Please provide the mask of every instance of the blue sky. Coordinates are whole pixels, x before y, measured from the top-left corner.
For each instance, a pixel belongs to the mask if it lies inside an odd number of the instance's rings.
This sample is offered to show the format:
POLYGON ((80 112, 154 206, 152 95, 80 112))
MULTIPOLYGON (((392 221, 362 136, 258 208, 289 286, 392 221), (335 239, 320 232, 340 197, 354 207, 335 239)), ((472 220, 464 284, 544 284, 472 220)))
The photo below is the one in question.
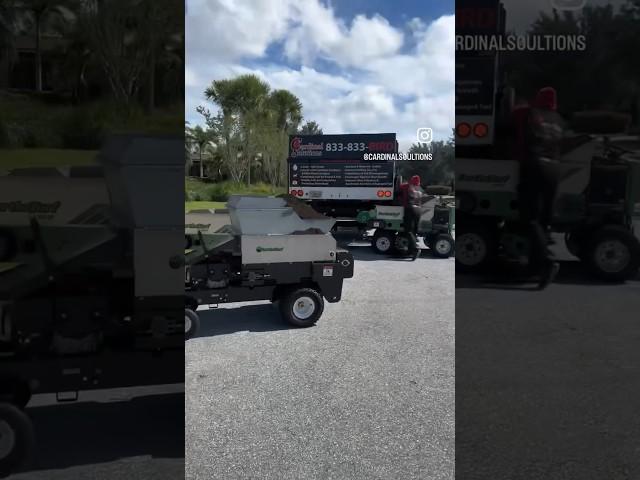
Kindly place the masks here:
POLYGON ((396 132, 403 150, 415 141, 415 130, 421 127, 432 127, 436 138, 448 138, 454 122, 454 5, 453 1, 310 0, 190 0, 186 21, 187 43, 187 92, 185 117, 193 124, 202 123, 202 119, 195 110, 198 105, 206 105, 214 112, 216 107, 206 102, 201 94, 213 79, 229 78, 245 73, 253 73, 263 78, 274 88, 287 88, 299 97, 303 103, 305 120, 315 120, 328 133, 396 132))

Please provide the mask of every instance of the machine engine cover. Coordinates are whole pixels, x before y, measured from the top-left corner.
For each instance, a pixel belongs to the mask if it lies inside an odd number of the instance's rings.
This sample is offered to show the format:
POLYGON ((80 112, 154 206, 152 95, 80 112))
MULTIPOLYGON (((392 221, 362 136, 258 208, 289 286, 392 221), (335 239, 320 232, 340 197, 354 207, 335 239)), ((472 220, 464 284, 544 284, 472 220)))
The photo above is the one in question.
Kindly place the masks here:
POLYGON ((619 205, 625 201, 628 175, 628 168, 625 166, 614 166, 594 165, 592 171, 592 178, 589 191, 589 199, 591 203, 619 205))
POLYGON ((435 225, 448 225, 449 221, 450 212, 448 207, 439 205, 435 207, 434 216, 432 222, 435 225))

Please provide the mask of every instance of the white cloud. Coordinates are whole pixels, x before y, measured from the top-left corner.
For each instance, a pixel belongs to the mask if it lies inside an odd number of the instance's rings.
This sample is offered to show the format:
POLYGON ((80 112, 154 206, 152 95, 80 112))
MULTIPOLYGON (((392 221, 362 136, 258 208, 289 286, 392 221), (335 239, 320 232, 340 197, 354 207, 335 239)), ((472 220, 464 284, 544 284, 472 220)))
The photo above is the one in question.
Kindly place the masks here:
POLYGON ((369 18, 363 15, 357 15, 349 27, 335 17, 333 11, 323 6, 315 0, 310 0, 301 3, 299 13, 294 21, 295 26, 287 36, 285 43, 285 52, 289 58, 307 64, 312 63, 317 55, 332 60, 344 67, 362 67, 372 60, 394 54, 399 50, 403 43, 403 33, 390 25, 386 19, 378 15, 369 18))
POLYGON ((224 60, 228 61, 244 57, 261 57, 271 42, 284 36, 290 17, 290 0, 253 0, 249 1, 227 0, 189 0, 186 18, 186 47, 188 56, 210 58, 219 61, 224 60))
POLYGON ((453 15, 444 16, 430 23, 415 17, 403 26, 407 35, 379 15, 369 17, 358 15, 348 23, 337 17, 332 9, 317 0, 200 0, 195 5, 189 4, 187 27, 186 115, 192 123, 202 120, 195 111, 197 105, 204 104, 203 91, 212 80, 232 77, 245 73, 254 73, 264 79, 274 88, 287 88, 301 99, 306 119, 317 121, 326 133, 396 132, 402 149, 408 148, 415 140, 415 130, 420 127, 433 127, 436 138, 448 138, 454 123, 454 56, 455 24, 453 15), (266 64, 266 51, 275 42, 281 42, 286 57, 292 64, 279 63, 272 55, 266 64), (320 71, 318 58, 334 66, 330 72, 320 71), (194 7, 204 1, 207 5, 198 10, 194 7))

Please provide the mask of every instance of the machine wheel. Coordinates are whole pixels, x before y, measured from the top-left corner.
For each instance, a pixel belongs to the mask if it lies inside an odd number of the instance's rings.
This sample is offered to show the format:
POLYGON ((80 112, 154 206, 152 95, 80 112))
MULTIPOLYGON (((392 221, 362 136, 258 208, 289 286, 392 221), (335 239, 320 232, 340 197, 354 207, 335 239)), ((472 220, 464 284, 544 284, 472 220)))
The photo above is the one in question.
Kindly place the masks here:
POLYGON ((311 288, 300 288, 294 290, 282 297, 279 306, 282 316, 289 324, 299 327, 309 327, 315 324, 322 314, 324 307, 324 300, 319 292, 311 288))
POLYGON ((26 414, 16 406, 9 403, 3 403, 0 403, 0 477, 8 476, 19 468, 25 465, 34 448, 34 436, 32 423, 26 414))
POLYGON ((456 260, 456 270, 463 272, 469 272, 478 271, 486 267, 495 257, 495 252, 497 247, 497 243, 489 228, 479 223, 472 223, 466 225, 457 233, 455 242, 456 242, 455 256, 456 260))
POLYGON ((640 267, 640 244, 633 234, 622 227, 616 226, 608 226, 596 231, 590 240, 585 252, 584 259, 594 274, 603 280, 617 282, 628 280, 636 276, 640 267))
POLYGON ((381 254, 388 254, 392 252, 395 244, 396 233, 388 230, 376 230, 373 237, 372 242, 372 247, 376 253, 381 254))
POLYGON ((431 241, 429 245, 433 256, 439 258, 449 258, 454 251, 455 245, 454 239, 448 234, 438 234, 435 239, 431 241))
POLYGON ((199 329, 200 325, 200 321, 199 316, 195 311, 185 307, 185 340, 193 338, 199 329))

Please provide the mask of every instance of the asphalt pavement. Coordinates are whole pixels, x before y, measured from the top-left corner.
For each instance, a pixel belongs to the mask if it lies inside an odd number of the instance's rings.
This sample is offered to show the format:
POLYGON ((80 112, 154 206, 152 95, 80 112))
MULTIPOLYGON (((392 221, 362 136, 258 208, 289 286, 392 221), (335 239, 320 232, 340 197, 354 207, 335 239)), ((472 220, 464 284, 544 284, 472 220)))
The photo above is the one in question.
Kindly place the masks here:
POLYGON ((458 275, 456 282, 456 474, 465 479, 519 480, 526 479, 565 480, 640 479, 640 415, 637 408, 640 403, 640 279, 623 284, 609 285, 593 280, 559 240, 555 251, 561 262, 561 270, 554 284, 543 291, 536 291, 534 282, 458 275))
POLYGON ((188 341, 185 348, 186 388, 186 478, 191 479, 452 479, 454 475, 454 259, 437 260, 426 254, 414 262, 374 255, 367 244, 360 243, 349 246, 356 259, 354 278, 345 281, 342 302, 328 305, 316 327, 294 330, 282 322, 276 307, 270 304, 229 304, 214 310, 201 311, 201 336, 188 341))
POLYGON ((78 401, 73 403, 57 403, 53 394, 35 395, 31 400, 26 410, 34 425, 37 447, 29 466, 20 473, 10 476, 10 480, 95 480, 136 479, 173 480, 184 477, 184 418, 182 414, 184 402, 184 385, 161 385, 146 387, 122 388, 80 392, 78 401))

